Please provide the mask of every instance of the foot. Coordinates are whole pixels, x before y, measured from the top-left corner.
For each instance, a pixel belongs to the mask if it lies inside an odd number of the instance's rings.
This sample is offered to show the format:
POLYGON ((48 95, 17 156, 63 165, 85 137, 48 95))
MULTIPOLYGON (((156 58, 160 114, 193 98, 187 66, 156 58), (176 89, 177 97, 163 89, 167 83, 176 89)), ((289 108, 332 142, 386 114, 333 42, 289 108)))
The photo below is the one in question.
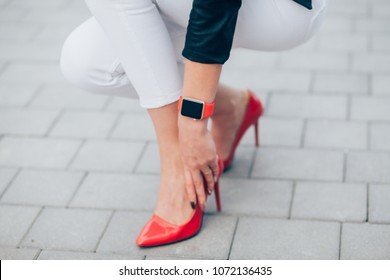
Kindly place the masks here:
POLYGON ((184 173, 182 163, 178 153, 176 156, 172 153, 169 159, 163 159, 161 162, 161 172, 160 187, 157 204, 155 212, 156 215, 168 222, 175 225, 181 225, 187 222, 190 218, 194 210, 192 208, 185 189, 184 173))
POLYGON ((216 145, 217 151, 222 159, 227 159, 229 155, 238 131, 244 118, 249 98, 248 92, 235 90, 225 87, 220 86, 217 95, 215 102, 216 109, 212 119, 212 135, 216 145))

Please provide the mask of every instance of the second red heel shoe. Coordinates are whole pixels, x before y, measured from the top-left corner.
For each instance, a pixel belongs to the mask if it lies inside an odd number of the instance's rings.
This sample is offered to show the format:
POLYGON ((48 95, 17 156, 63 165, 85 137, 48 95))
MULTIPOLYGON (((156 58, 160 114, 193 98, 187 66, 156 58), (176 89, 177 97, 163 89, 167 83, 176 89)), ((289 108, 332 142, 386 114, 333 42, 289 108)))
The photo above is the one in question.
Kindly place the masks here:
POLYGON ((241 125, 238 130, 231 149, 228 157, 223 160, 224 170, 226 170, 230 168, 234 157, 235 151, 239 143, 247 129, 252 125, 254 125, 255 131, 255 142, 256 146, 259 146, 258 125, 259 119, 263 113, 264 109, 262 104, 253 91, 247 90, 248 97, 248 101, 244 117, 241 125))
MULTIPOLYGON (((181 225, 176 225, 172 224, 155 214, 151 218, 144 226, 139 235, 136 241, 136 244, 141 247, 148 247, 169 244, 187 239, 197 234, 201 228, 203 217, 203 212, 197 202, 194 212, 188 221, 181 225)), ((219 178, 222 173, 224 168, 222 160, 218 157, 218 162, 220 173, 217 181, 215 184, 215 195, 217 210, 220 211, 221 209, 219 186, 219 178)))

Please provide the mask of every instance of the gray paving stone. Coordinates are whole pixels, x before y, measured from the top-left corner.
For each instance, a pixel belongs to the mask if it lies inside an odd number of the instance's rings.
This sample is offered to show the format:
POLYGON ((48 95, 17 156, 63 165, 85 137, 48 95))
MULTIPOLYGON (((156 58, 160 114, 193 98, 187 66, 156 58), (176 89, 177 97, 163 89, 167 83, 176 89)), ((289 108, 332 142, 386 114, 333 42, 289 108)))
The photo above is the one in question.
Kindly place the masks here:
MULTIPOLYGON (((259 126, 260 145, 271 146, 288 146, 297 147, 300 145, 302 133, 303 125, 303 120, 274 119, 276 118, 261 118, 259 126)), ((253 133, 250 132, 248 133, 254 144, 253 133)))
POLYGON ((297 183, 294 195, 291 217, 295 219, 327 220, 363 222, 366 220, 367 208, 367 189, 365 184, 339 184, 331 183, 309 182, 300 182, 297 183))
MULTIPOLYGON (((6 22, 15 23, 16 20, 18 23, 27 12, 27 9, 23 8, 18 8, 20 9, 14 8, 10 8, 2 7, 1 5, 5 5, 4 4, 0 4, 1 7, 3 8, 0 11, 0 18, 2 22, 6 22)), ((8 1, 10 0, 6 0, 4 1, 8 1)))
POLYGON ((17 7, 15 8, 21 7, 38 8, 42 7, 49 8, 54 8, 56 9, 61 7, 65 5, 64 0, 43 0, 35 2, 36 1, 32 2, 23 0, 12 0, 8 6, 6 7, 17 7))
POLYGON ((0 112, 0 133, 7 134, 32 135, 44 135, 49 129, 59 115, 59 111, 53 110, 40 110, 30 109, 28 110, 16 108, 17 109, 6 108, 8 109, 3 108, 0 112))
POLYGON ((261 90, 274 90, 297 91, 308 91, 310 86, 311 77, 310 73, 287 71, 274 71, 270 70, 266 71, 253 70, 247 69, 248 70, 238 69, 234 69, 227 71, 223 70, 221 77, 221 82, 231 85, 234 80, 234 86, 241 88, 255 88, 261 90))
POLYGON ((158 146, 156 142, 149 142, 146 147, 141 159, 140 160, 136 168, 136 173, 155 174, 159 174, 160 170, 160 162, 158 146))
POLYGON ((154 209, 159 186, 159 176, 116 174, 108 174, 90 173, 83 183, 69 206, 74 207, 103 208, 110 209, 150 210, 154 209))
POLYGON ((317 260, 338 259, 339 251, 340 226, 338 223, 311 221, 285 220, 259 219, 257 218, 240 218, 233 243, 230 259, 280 259, 284 260, 291 259, 295 260, 302 259, 310 260, 311 259, 317 260))
POLYGON ((358 259, 367 260, 388 260, 390 257, 390 225, 359 224, 347 224, 349 223, 343 225, 341 243, 341 259, 360 260, 358 259))
POLYGON ((17 169, 11 168, 0 168, 0 198, 7 187, 16 174, 17 173, 17 169))
POLYGON ((283 69, 293 70, 320 70, 318 71, 327 70, 348 70, 348 55, 340 53, 330 53, 322 52, 320 53, 316 52, 312 53, 304 52, 306 53, 284 52, 281 57, 280 67, 283 69))
POLYGON ((39 250, 35 249, 24 249, 6 248, 0 248, 0 259, 3 260, 34 260, 39 253, 39 250))
MULTIPOLYGON (((58 83, 67 84, 61 73, 59 68, 58 63, 44 63, 22 62, 14 62, 5 69, 0 76, 0 83, 7 82, 19 83, 35 85, 45 83, 58 83)), ((44 55, 44 51, 42 49, 42 55, 44 55)), ((10 50, 12 47, 10 45, 10 50)))
POLYGON ((0 246, 7 247, 16 247, 19 243, 40 211, 40 207, 13 206, 9 205, 0 205, 0 229, 1 227, 0 236, 0 246))
POLYGON ((57 206, 66 206, 79 184, 83 176, 83 173, 77 172, 30 170, 22 170, 1 199, 2 202, 26 205, 57 206))
POLYGON ((32 39, 35 34, 41 29, 41 25, 31 24, 18 23, 12 22, 14 23, 2 23, 0 27, 0 41, 1 43, 6 42, 13 42, 18 43, 27 42, 32 39))
POLYGON ((117 212, 114 216, 103 238, 97 251, 99 253, 116 253, 128 255, 147 255, 186 258, 227 259, 236 223, 236 218, 232 217, 219 215, 215 216, 205 215, 201 230, 197 235, 190 239, 167 246, 163 246, 152 248, 137 248, 135 241, 138 234, 144 224, 151 216, 151 214, 140 212, 117 212))
POLYGON ((390 125, 388 124, 381 124, 377 123, 379 124, 371 124, 370 133, 370 143, 371 149, 376 150, 383 150, 390 151, 390 125))
POLYGON ((390 185, 369 185, 369 222, 374 223, 390 223, 390 185))
MULTIPOLYGON (((258 180, 222 178, 220 184, 221 200, 223 213, 226 213, 236 215, 243 215, 286 218, 288 217, 289 213, 290 204, 292 196, 292 183, 290 182, 268 181, 258 180)), ((214 197, 213 195, 208 199, 214 202, 214 197)))
POLYGON ((390 69, 390 55, 388 54, 355 54, 352 61, 352 70, 354 71, 365 72, 372 72, 376 73, 381 72, 388 72, 390 69))
POLYGON ((347 181, 354 182, 381 183, 390 183, 390 153, 379 153, 359 152, 355 152, 349 154, 347 158, 347 168, 346 177, 347 181))
POLYGON ((70 140, 62 140, 43 138, 25 138, 9 137, 7 136, 2 139, 0 143, 0 166, 25 167, 59 168, 63 168, 66 167, 76 152, 80 144, 80 141, 70 140))
POLYGON ((121 117, 118 124, 113 131, 110 138, 117 139, 145 140, 156 140, 155 132, 154 129, 153 124, 149 116, 145 113, 130 114, 126 114, 121 117))
POLYGON ((378 2, 380 3, 376 5, 371 5, 371 8, 373 16, 377 17, 388 16, 390 15, 390 6, 388 2, 384 0, 378 2))
MULTIPOLYGON (((75 26, 68 24, 65 25, 56 23, 52 23, 49 25, 47 25, 41 28, 41 29, 33 38, 33 42, 45 42, 49 43, 64 42, 65 38, 67 38, 75 28, 75 26)), ((43 25, 40 23, 31 23, 31 22, 27 24, 36 24, 43 25)), ((31 11, 26 15, 27 16, 31 16, 31 11)), ((72 17, 71 13, 68 14, 72 17)), ((22 20, 25 20, 24 16, 22 20)))
POLYGON ((254 178, 290 179, 316 180, 341 181, 343 173, 343 154, 340 152, 316 150, 290 149, 278 149, 264 148, 258 150, 251 176, 254 178))
MULTIPOLYGON (((347 33, 339 34, 329 34, 323 35, 318 37, 318 47, 320 50, 329 51, 346 52, 350 51, 355 52, 364 52, 368 50, 369 43, 369 39, 368 35, 364 34, 349 34, 347 33)), ((336 6, 338 5, 333 5, 336 6)))
POLYGON ((333 15, 348 16, 359 16, 363 17, 368 15, 369 13, 369 8, 366 1, 364 0, 350 1, 352 0, 342 0, 337 3, 337 6, 335 3, 331 2, 328 7, 328 11, 327 12, 333 15), (353 4, 353 6, 350 5, 353 4))
POLYGON ((264 69, 268 70, 271 69, 275 69, 277 64, 278 58, 279 57, 278 53, 265 52, 261 52, 252 50, 244 49, 233 49, 230 56, 228 61, 224 65, 224 70, 231 70, 241 68, 244 70, 247 70, 251 68, 259 70, 260 69, 264 69))
POLYGON ((368 75, 360 74, 355 74, 333 73, 316 73, 314 81, 314 91, 319 92, 326 92, 348 94, 367 94, 369 90, 368 75))
POLYGON ((101 254, 95 253, 79 252, 51 250, 43 250, 40 254, 38 260, 121 260, 132 259, 131 257, 123 255, 113 254, 101 254))
POLYGON ((83 145, 74 161, 71 165, 71 169, 80 170, 109 171, 131 172, 134 169, 137 162, 143 149, 145 144, 140 142, 107 141, 89 140, 83 145))
POLYGON ((48 22, 52 24, 68 25, 72 25, 75 27, 79 24, 88 19, 92 15, 88 11, 82 10, 72 10, 71 12, 64 7, 60 9, 57 8, 53 11, 52 7, 43 7, 41 8, 29 9, 29 13, 24 16, 21 21, 24 23, 34 23, 47 24, 48 22), (68 20, 65 20, 67 16, 68 20))
POLYGON ((145 113, 146 109, 142 108, 139 104, 139 100, 121 97, 117 97, 113 96, 110 101, 106 109, 107 111, 112 112, 120 112, 141 113, 145 113))
MULTIPOLYGON (((382 52, 386 52, 390 51, 390 37, 387 35, 374 35, 372 38, 372 47, 373 51, 382 52)), ((390 9, 390 6, 389 7, 390 9)), ((390 16, 390 13, 389 14, 390 16)))
POLYGON ((86 138, 106 138, 117 120, 117 114, 110 113, 96 112, 84 112, 68 111, 63 114, 50 132, 50 136, 61 136, 65 137, 86 138))
POLYGON ((385 33, 389 33, 390 31, 390 27, 388 24, 388 20, 387 18, 379 17, 373 17, 369 18, 358 18, 356 19, 355 28, 361 33, 374 34, 385 33))
POLYGON ((129 212, 119 211, 115 212, 101 240, 97 249, 97 253, 102 254, 115 254, 126 255, 133 259, 138 259, 143 258, 144 254, 145 254, 135 243, 137 237, 142 228, 151 216, 151 212, 129 212))
POLYGON ((367 126, 365 123, 351 122, 318 121, 308 121, 307 126, 305 137, 305 146, 310 147, 326 147, 333 148, 356 149, 367 149, 367 126))
POLYGON ((95 94, 80 90, 73 87, 67 86, 45 86, 32 101, 31 106, 36 107, 54 108, 79 109, 102 109, 109 97, 105 95, 99 94, 95 94))
POLYGON ((310 95, 299 95, 277 94, 273 94, 267 112, 269 116, 293 117, 304 118, 318 118, 341 119, 345 119, 347 114, 347 101, 346 97, 340 96, 332 96, 318 95, 314 96, 310 95))
POLYGON ((355 97, 352 99, 351 112, 351 119, 361 120, 382 121, 382 120, 386 121, 390 121, 390 98, 386 97, 355 97))
POLYGON ((324 34, 349 34, 352 30, 354 28, 355 22, 353 18, 345 17, 340 17, 329 15, 328 14, 327 20, 324 21, 323 26, 322 24, 319 34, 316 36, 320 37, 324 34))
MULTIPOLYGON (((41 61, 52 62, 57 62, 61 52, 62 42, 42 42, 38 41, 24 42, 17 44, 8 41, 0 43, 0 58, 4 59, 13 60, 18 66, 25 65, 21 68, 10 68, 14 71, 17 69, 21 69, 21 71, 26 71, 30 63, 24 63, 30 61, 37 61, 37 65, 39 68, 42 64, 41 61), (15 61, 20 61, 21 63, 17 62, 15 61)), ((8 79, 15 81, 23 81, 21 77, 17 77, 15 72, 11 72, 7 74, 13 74, 16 76, 7 76, 8 79)), ((30 76, 40 77, 41 75, 38 73, 30 73, 30 76)), ((13 62, 10 67, 15 64, 13 62)), ((26 80, 31 80, 27 77, 26 80)), ((54 76, 53 74, 50 76, 54 76)))
POLYGON ((374 74, 372 77, 372 91, 374 95, 390 95, 390 75, 386 74, 377 74, 379 75, 374 74))
POLYGON ((7 84, 4 83, 0 84, 0 106, 25 106, 31 99, 34 95, 37 89, 37 87, 30 86, 26 86, 14 84, 7 84))
POLYGON ((53 208, 45 208, 40 215, 21 244, 21 247, 27 247, 54 250, 61 250, 84 251, 91 252, 95 250, 99 240, 108 222, 111 215, 110 211, 79 209, 53 208))
POLYGON ((249 178, 253 160, 256 152, 256 147, 252 146, 239 145, 235 153, 233 162, 230 169, 226 169, 223 175, 224 177, 239 178, 249 178))

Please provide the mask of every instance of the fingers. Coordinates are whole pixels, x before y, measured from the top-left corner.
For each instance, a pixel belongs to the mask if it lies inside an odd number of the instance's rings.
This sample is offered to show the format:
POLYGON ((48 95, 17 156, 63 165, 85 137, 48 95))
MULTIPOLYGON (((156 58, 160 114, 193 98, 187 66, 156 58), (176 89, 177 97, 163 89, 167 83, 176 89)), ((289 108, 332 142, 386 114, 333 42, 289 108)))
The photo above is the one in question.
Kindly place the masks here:
POLYGON ((213 165, 211 165, 212 170, 214 177, 214 181, 215 183, 218 179, 221 171, 220 169, 219 171, 218 158, 215 158, 213 165))
POLYGON ((198 171, 196 171, 191 173, 193 180, 197 197, 198 198, 198 202, 202 210, 204 211, 206 206, 206 195, 204 186, 204 182, 202 174, 198 171))
POLYGON ((214 189, 214 175, 212 170, 209 166, 202 168, 202 173, 205 180, 204 180, 206 185, 205 187, 207 188, 208 194, 212 194, 211 193, 214 189))
POLYGON ((187 192, 188 197, 191 203, 191 207, 194 209, 197 202, 196 194, 192 177, 191 173, 189 170, 185 169, 184 173, 185 179, 185 184, 187 192))

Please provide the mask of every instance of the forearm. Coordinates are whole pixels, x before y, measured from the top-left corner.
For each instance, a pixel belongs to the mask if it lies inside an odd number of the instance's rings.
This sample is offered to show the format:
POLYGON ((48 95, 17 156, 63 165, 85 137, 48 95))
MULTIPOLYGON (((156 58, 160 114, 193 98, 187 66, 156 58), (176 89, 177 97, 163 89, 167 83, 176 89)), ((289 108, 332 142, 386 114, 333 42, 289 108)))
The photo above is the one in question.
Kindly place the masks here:
MULTIPOLYGON (((205 64, 191 61, 187 60, 185 64, 185 68, 183 86, 183 96, 195 99, 201 100, 207 103, 211 103, 214 101, 221 71, 223 65, 219 64, 205 64)), ((186 117, 180 116, 179 119, 179 125, 190 126, 196 128, 200 134, 204 132, 207 128, 207 119, 195 121, 186 117)))

